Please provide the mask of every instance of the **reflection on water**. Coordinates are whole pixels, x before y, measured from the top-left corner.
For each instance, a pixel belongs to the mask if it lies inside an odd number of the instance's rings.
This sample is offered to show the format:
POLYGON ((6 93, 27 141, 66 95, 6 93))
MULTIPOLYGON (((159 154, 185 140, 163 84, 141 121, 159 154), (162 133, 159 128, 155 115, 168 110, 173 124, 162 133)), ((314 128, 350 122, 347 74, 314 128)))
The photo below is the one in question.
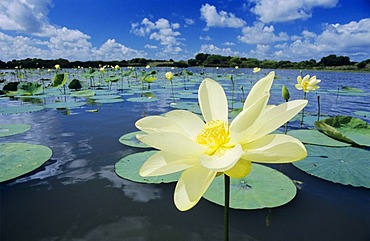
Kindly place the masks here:
MULTIPOLYGON (((103 240, 116 241, 126 240, 139 241, 144 241, 159 240, 163 241, 167 240, 186 241, 201 241, 205 240, 205 236, 190 230, 188 230, 184 227, 178 227, 171 225, 162 225, 159 223, 155 223, 148 217, 124 217, 112 223, 104 224, 98 226, 77 237, 75 237, 70 233, 62 237, 50 237, 40 240, 43 241, 54 241, 52 240, 68 241, 72 240, 77 241, 99 241, 103 240)), ((258 240, 241 233, 234 233, 230 235, 234 240, 251 241, 256 241, 258 240)), ((210 234, 208 238, 217 238, 215 240, 222 240, 222 231, 216 233, 210 234)), ((78 230, 78 227, 74 228, 78 230)))
POLYGON ((112 184, 109 186, 116 188, 121 189, 127 197, 129 197, 132 201, 144 203, 148 202, 151 200, 160 199, 162 192, 160 188, 157 188, 152 185, 145 184, 132 182, 118 177, 114 171, 114 165, 108 166, 101 169, 98 173, 100 178, 109 180, 112 184))
MULTIPOLYGON (((176 209, 173 202, 173 192, 176 184, 140 184, 119 178, 114 171, 114 164, 125 156, 145 149, 132 148, 122 145, 118 140, 122 135, 136 130, 133 123, 144 115, 160 114, 170 110, 171 96, 171 88, 168 82, 159 80, 150 85, 153 93, 160 89, 166 90, 155 95, 161 100, 156 102, 138 103, 126 101, 115 104, 96 104, 89 102, 83 107, 69 110, 69 115, 63 115, 62 111, 48 109, 38 112, 7 115, 0 115, 0 123, 25 123, 33 126, 28 132, 5 138, 0 138, 0 142, 25 142, 49 146, 53 151, 53 157, 39 169, 14 181, 0 184, 0 241, 73 240, 138 240, 142 241, 185 240, 223 240, 223 208, 202 199, 197 206, 187 212, 181 212, 176 209), (98 109, 98 112, 88 113, 88 109, 98 109)), ((279 208, 248 211, 230 210, 230 240, 263 241, 325 241, 329 240, 344 241, 350 240, 363 241, 370 240, 370 190, 362 188, 357 188, 336 184, 313 177, 290 165, 284 165, 280 170, 294 180, 299 180, 300 188, 292 202, 279 208)), ((309 104, 306 113, 317 113, 317 96, 320 95, 322 114, 353 114, 355 110, 369 111, 370 74, 310 72, 322 80, 319 91, 308 93, 309 104), (364 89, 364 94, 358 95, 336 92, 343 85, 364 89)), ((271 104, 281 103, 281 85, 286 84, 293 99, 302 98, 302 93, 294 90, 298 70, 276 70, 279 78, 275 80, 271 98, 271 104)), ((234 108, 241 105, 237 102, 244 96, 241 87, 247 94, 256 75, 247 74, 235 76, 236 88, 234 108)), ((186 97, 185 101, 195 101, 194 94, 202 77, 193 78, 185 91, 182 80, 175 84, 175 89, 186 97)), ((141 85, 132 82, 130 87, 139 91, 129 95, 123 91, 122 99, 141 96, 141 85)), ((24 103, 17 100, 0 99, 0 107, 18 106, 24 103)), ((227 87, 230 95, 231 84, 225 80, 222 84, 227 87)), ((217 74, 206 73, 208 78, 217 74)), ((46 98, 45 103, 52 102, 46 98)))

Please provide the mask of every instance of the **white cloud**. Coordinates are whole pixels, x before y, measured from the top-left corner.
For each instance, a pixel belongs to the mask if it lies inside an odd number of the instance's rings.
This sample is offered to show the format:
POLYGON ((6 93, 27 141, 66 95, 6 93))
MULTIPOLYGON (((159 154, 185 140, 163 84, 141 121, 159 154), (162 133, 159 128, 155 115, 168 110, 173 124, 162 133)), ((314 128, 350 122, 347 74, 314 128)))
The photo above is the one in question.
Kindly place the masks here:
POLYGON ((30 33, 38 33, 42 31, 44 25, 47 24, 47 16, 51 4, 51 0, 21 0, 23 1, 15 0, 2 0, 0 3, 0 29, 7 30, 15 30, 30 33))
POLYGON ((321 58, 330 54, 349 56, 352 61, 361 61, 370 57, 370 17, 359 21, 355 21, 345 24, 327 24, 322 32, 317 34, 310 32, 306 30, 302 32, 301 36, 296 36, 292 42, 286 42, 273 46, 274 53, 265 51, 261 51, 261 49, 256 50, 251 54, 259 54, 259 56, 270 57, 274 59, 286 59, 294 61, 299 61, 313 59, 320 60, 321 58))
POLYGON ((145 48, 152 49, 156 49, 159 47, 155 45, 151 45, 147 44, 143 47, 145 48))
MULTIPOLYGON (((177 30, 181 27, 179 23, 170 23, 167 19, 161 18, 154 22, 153 22, 146 18, 145 18, 139 23, 132 23, 130 32, 143 37, 149 37, 150 40, 154 40, 159 42, 162 47, 161 51, 156 52, 156 57, 163 57, 174 58, 178 57, 179 53, 184 50, 179 46, 182 45, 180 37, 181 33, 177 30)), ((153 45, 147 45, 146 44, 147 48, 152 48, 153 45)))
POLYGON ((205 20, 207 25, 206 24, 208 30, 209 27, 223 27, 238 28, 243 27, 246 23, 245 21, 241 19, 236 17, 233 13, 228 13, 224 11, 217 12, 216 6, 212 6, 208 4, 206 4, 202 6, 200 10, 201 14, 201 18, 205 20))
POLYGON ((161 45, 180 45, 180 41, 177 37, 181 35, 180 31, 175 31, 181 26, 177 23, 170 23, 167 19, 161 18, 155 22, 151 22, 148 18, 144 18, 140 24, 134 22, 131 26, 131 30, 130 32, 135 34, 139 36, 149 36, 149 38, 160 42, 161 45))
POLYGON ((129 59, 137 57, 146 57, 146 52, 135 50, 118 43, 113 39, 109 39, 98 48, 92 46, 88 40, 89 36, 85 35, 79 31, 75 32, 61 28, 59 32, 48 40, 41 40, 37 38, 33 38, 21 36, 11 36, 0 32, 0 52, 1 60, 6 61, 14 59, 36 58, 49 59, 55 59, 62 58, 72 60, 116 60, 129 59), (62 34, 67 31, 67 34, 62 34))
POLYGON ((209 36, 205 36, 205 37, 200 36, 199 39, 202 40, 206 41, 210 41, 213 39, 209 36))
POLYGON ((242 42, 249 44, 258 44, 265 45, 273 43, 279 41, 286 41, 290 38, 289 37, 286 33, 282 32, 277 35, 274 32, 274 28, 271 24, 271 26, 267 26, 262 23, 258 22, 259 23, 255 23, 252 27, 247 26, 242 29, 242 34, 244 35, 238 36, 238 39, 242 42))
POLYGON ((199 53, 216 54, 216 55, 231 56, 239 56, 240 54, 240 52, 236 51, 232 51, 231 48, 220 48, 212 44, 208 45, 201 45, 201 47, 199 51, 199 53))
POLYGON ((272 57, 274 54, 273 50, 271 49, 270 45, 266 45, 258 44, 255 49, 250 51, 250 55, 254 57, 252 58, 262 59, 260 60, 267 59, 272 59, 272 57))
POLYGON ((95 59, 110 60, 115 60, 130 59, 138 57, 145 57, 145 53, 141 51, 134 50, 123 45, 119 43, 117 43, 115 39, 108 39, 100 48, 96 49, 92 49, 92 53, 95 59))
POLYGON ((195 20, 194 19, 186 18, 184 19, 186 26, 194 25, 195 24, 195 20))
POLYGON ((224 42, 223 45, 228 46, 235 46, 236 44, 232 42, 224 42))
MULTIPOLYGON (((49 23, 47 18, 51 5, 51 0, 1 0, 0 5, 0 30, 4 30, 16 32, 19 36, 13 36, 0 32, 0 52, 1 60, 6 61, 13 59, 36 58, 50 59, 63 58, 71 60, 119 60, 132 58, 147 55, 142 51, 131 49, 117 42, 113 39, 108 39, 104 44, 99 47, 93 47, 90 41, 90 36, 78 30, 74 30, 63 27, 55 26, 49 23), (29 37, 21 36, 26 33, 29 37)), ((172 27, 176 28, 176 24, 172 27)))
POLYGON ((291 21, 299 19, 306 19, 312 17, 312 9, 318 7, 328 8, 332 8, 336 6, 339 0, 248 0, 256 5, 250 11, 259 16, 259 20, 265 23, 276 22, 284 22, 291 21))
POLYGON ((49 51, 45 50, 49 42, 27 37, 19 36, 13 37, 0 32, 0 52, 1 60, 5 61, 6 60, 18 59, 30 57, 29 56, 31 53, 34 58, 42 58, 48 55, 49 51))

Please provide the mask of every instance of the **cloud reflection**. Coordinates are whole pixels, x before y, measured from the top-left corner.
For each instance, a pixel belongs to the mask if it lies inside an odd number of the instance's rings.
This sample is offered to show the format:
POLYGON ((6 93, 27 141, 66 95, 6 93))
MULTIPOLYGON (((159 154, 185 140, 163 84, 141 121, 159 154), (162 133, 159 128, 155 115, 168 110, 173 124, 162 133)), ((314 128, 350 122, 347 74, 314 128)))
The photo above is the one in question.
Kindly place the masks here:
POLYGON ((114 171, 114 165, 110 166, 102 167, 98 174, 100 178, 109 180, 112 184, 111 187, 118 188, 122 190, 126 196, 130 198, 133 201, 137 202, 144 203, 148 202, 152 200, 160 199, 162 194, 162 190, 152 185, 141 183, 137 183, 126 180, 119 177, 117 175, 114 171))

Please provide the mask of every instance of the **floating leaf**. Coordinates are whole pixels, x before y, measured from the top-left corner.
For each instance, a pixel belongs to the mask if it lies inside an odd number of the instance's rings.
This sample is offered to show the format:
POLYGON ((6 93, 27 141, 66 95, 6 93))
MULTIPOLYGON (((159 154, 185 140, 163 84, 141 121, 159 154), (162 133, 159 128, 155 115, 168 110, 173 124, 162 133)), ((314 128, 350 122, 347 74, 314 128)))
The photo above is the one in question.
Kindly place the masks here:
POLYGON ((370 111, 355 111, 354 114, 361 116, 365 118, 370 119, 370 111))
POLYGON ((133 98, 128 98, 127 101, 132 102, 154 102, 160 100, 156 97, 148 97, 150 98, 144 97, 131 97, 133 98))
POLYGON ((0 137, 4 137, 13 135, 22 133, 27 131, 31 129, 31 125, 25 124, 0 124, 0 137))
POLYGON ((150 147, 149 146, 139 141, 136 137, 137 134, 143 134, 143 132, 139 131, 134 131, 136 132, 132 132, 125 134, 119 138, 119 142, 125 145, 133 147, 146 148, 150 147))
POLYGON ((76 91, 70 94, 70 96, 75 97, 90 97, 95 95, 95 91, 91 90, 82 90, 80 91, 76 91))
POLYGON ((99 109, 88 109, 90 110, 85 110, 85 112, 95 113, 99 111, 99 109))
MULTIPOLYGON (((256 209, 276 207, 286 204, 294 198, 296 194, 296 187, 289 177, 288 177, 274 169, 261 165, 253 163, 251 173, 244 178, 238 179, 230 178, 230 207, 237 209, 256 209)), ((204 198, 210 201, 223 206, 224 204, 224 179, 222 175, 214 180, 204 195, 204 198)))
POLYGON ((316 130, 293 130, 288 132, 288 135, 292 136, 298 139, 302 142, 306 144, 320 145, 325 146, 335 146, 339 147, 350 146, 350 144, 335 140, 320 132, 316 130))
POLYGON ((77 108, 82 106, 86 104, 85 102, 79 102, 74 101, 70 102, 58 102, 45 105, 45 108, 53 108, 60 109, 69 108, 69 109, 73 108, 77 108))
POLYGON ((345 185, 360 186, 370 188, 370 151, 352 147, 344 147, 338 148, 307 145, 308 157, 301 161, 293 163, 294 166, 312 175, 326 180, 345 185))
POLYGON ((347 86, 343 86, 342 89, 343 91, 350 92, 354 92, 361 93, 364 91, 360 89, 347 86))
POLYGON ((353 117, 349 116, 336 116, 332 118, 328 118, 320 121, 315 121, 315 126, 321 130, 326 134, 338 140, 343 141, 355 145, 359 145, 370 146, 370 125, 366 122, 358 118, 353 117))
POLYGON ((112 99, 117 99, 118 97, 118 99, 122 98, 121 95, 112 94, 110 95, 99 95, 91 97, 91 99, 96 100, 112 99))
POLYGON ((117 103, 125 101, 121 98, 119 99, 112 98, 109 98, 105 99, 98 99, 94 101, 97 103, 117 103))
POLYGON ((198 104, 199 103, 193 102, 179 102, 175 103, 171 103, 170 106, 171 107, 177 109, 187 110, 194 113, 200 114, 202 113, 198 104))
POLYGON ((139 170, 146 160, 158 151, 147 151, 145 152, 141 152, 132 154, 125 157, 115 164, 115 170, 118 176, 133 181, 143 183, 168 183, 177 181, 180 177, 180 173, 177 173, 160 176, 150 177, 141 177, 139 174, 139 170))
POLYGON ((38 145, 25 143, 0 143, 0 183, 20 176, 30 172, 36 169, 48 160, 49 160, 52 155, 52 150, 48 147, 42 145, 38 145))
POLYGON ((23 113, 39 111, 44 109, 44 107, 42 106, 30 105, 26 105, 24 106, 19 106, 9 107, 1 108, 0 110, 0 114, 14 114, 23 113))

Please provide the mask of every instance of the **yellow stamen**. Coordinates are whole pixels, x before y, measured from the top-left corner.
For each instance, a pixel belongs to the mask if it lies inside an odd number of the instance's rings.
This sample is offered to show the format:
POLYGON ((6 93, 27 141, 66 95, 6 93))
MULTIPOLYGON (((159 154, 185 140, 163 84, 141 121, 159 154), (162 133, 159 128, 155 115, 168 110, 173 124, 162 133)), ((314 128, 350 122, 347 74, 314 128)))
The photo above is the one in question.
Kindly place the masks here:
POLYGON ((230 135, 228 123, 224 121, 218 120, 213 120, 213 121, 206 123, 203 129, 200 134, 199 133, 196 139, 197 143, 202 145, 208 147, 208 154, 212 154, 225 144, 229 142, 230 138, 230 135))

